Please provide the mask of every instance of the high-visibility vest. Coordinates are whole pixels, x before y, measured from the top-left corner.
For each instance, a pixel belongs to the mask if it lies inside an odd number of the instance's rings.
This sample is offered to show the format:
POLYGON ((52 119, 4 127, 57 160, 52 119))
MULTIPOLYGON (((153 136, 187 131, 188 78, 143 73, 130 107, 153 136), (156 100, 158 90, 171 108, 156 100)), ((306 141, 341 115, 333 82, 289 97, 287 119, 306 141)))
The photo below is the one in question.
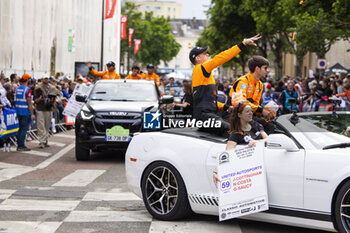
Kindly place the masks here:
POLYGON ((27 116, 30 115, 29 107, 28 105, 26 96, 27 96, 29 89, 30 88, 24 85, 22 85, 16 88, 16 90, 15 101, 16 99, 16 107, 17 115, 23 116, 27 116))

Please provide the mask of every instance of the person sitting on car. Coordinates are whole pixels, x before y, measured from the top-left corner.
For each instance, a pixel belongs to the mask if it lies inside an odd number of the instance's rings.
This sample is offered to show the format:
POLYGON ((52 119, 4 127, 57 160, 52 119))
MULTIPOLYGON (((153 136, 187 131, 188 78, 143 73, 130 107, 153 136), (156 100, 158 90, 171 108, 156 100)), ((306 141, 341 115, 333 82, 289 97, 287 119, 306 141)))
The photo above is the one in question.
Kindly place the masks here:
POLYGON ((185 94, 182 99, 181 103, 173 103, 173 107, 182 107, 183 109, 182 113, 185 115, 189 115, 192 116, 193 110, 193 102, 191 85, 187 82, 188 83, 184 83, 183 88, 183 90, 185 94))
POLYGON ((140 68, 139 67, 135 65, 135 66, 132 67, 132 73, 125 78, 126 79, 139 80, 143 78, 139 75, 140 68))
MULTIPOLYGON (((257 141, 262 141, 267 142, 268 135, 266 134, 262 125, 255 121, 253 121, 253 112, 250 105, 250 101, 242 101, 237 104, 233 110, 230 121, 230 135, 226 147, 226 151, 236 147, 237 144, 242 145, 247 145, 251 148, 257 141)), ((213 176, 213 180, 216 186, 219 179, 216 172, 214 170, 213 176)))

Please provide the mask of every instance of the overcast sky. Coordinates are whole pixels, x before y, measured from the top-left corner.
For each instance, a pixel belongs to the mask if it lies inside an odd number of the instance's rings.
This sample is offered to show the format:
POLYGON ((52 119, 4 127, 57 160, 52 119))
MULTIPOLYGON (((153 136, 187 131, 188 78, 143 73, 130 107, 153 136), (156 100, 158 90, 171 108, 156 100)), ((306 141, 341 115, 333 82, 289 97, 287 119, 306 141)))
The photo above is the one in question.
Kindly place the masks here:
POLYGON ((208 9, 209 6, 211 1, 209 0, 174 0, 177 2, 182 4, 182 12, 183 18, 191 18, 195 17, 198 19, 206 19, 206 15, 205 15, 204 11, 208 9))

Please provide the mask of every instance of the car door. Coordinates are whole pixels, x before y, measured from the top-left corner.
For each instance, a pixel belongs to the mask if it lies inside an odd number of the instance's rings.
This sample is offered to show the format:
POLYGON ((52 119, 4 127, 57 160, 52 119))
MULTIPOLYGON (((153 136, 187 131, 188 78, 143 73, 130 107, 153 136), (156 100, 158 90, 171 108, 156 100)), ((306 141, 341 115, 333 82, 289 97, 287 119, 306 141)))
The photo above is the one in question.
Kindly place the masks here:
MULTIPOLYGON (((287 150, 283 145, 283 140, 295 143, 292 139, 282 134, 276 135, 277 140, 273 143, 279 143, 280 147, 273 144, 268 141, 267 147, 265 147, 264 156, 264 161, 267 175, 268 195, 270 207, 280 207, 299 208, 303 208, 303 182, 304 172, 305 150, 300 148, 293 151, 287 150)), ((275 137, 270 135, 268 139, 275 137)), ((296 148, 298 146, 294 144, 296 148)))

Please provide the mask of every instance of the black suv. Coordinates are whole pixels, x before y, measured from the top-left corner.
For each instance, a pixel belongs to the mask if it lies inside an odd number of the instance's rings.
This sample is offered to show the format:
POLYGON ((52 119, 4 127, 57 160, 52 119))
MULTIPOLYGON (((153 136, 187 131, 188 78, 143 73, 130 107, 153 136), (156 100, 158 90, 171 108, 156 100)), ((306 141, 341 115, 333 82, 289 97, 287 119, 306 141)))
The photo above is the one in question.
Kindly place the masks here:
POLYGON ((75 154, 77 160, 88 160, 90 157, 90 150, 98 151, 103 149, 112 148, 117 148, 126 149, 134 133, 142 131, 143 115, 143 111, 155 111, 160 110, 160 105, 174 102, 172 96, 164 96, 161 98, 159 90, 155 82, 144 80, 122 80, 103 80, 99 81, 95 84, 88 97, 84 96, 76 96, 76 100, 80 102, 86 102, 76 118, 75 128, 76 142, 76 150, 75 154))

